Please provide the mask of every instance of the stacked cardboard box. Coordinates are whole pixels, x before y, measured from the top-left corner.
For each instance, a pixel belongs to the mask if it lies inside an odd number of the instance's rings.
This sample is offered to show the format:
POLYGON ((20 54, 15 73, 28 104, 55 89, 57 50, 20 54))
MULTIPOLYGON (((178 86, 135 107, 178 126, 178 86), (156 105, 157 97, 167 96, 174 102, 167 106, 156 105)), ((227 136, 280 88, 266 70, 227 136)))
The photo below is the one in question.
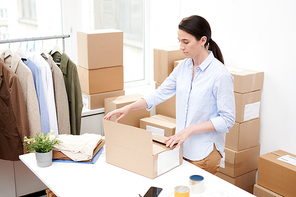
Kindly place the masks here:
POLYGON ((176 119, 162 115, 155 115, 153 116, 140 119, 140 128, 148 130, 155 134, 168 137, 173 135, 175 134, 176 124, 176 119))
MULTIPOLYGON (((139 94, 130 94, 132 95, 128 95, 113 97, 105 98, 104 103, 105 111, 105 115, 111 111, 118 109, 134 102, 142 98, 143 96, 139 94)), ((138 110, 130 111, 128 115, 123 118, 119 121, 120 123, 140 128, 140 119, 151 116, 150 115, 150 112, 145 109, 142 109, 138 110)), ((120 116, 118 115, 114 115, 116 116, 112 116, 110 120, 113 121, 114 121, 120 116)))
POLYGON ((263 86, 263 79, 264 73, 245 69, 241 69, 233 67, 227 67, 230 73, 234 78, 234 89, 236 113, 235 124, 226 135, 225 150, 225 167, 220 169, 218 176, 234 184, 239 187, 252 193, 253 187, 255 183, 255 174, 258 167, 258 162, 260 150, 259 140, 260 124, 260 119, 259 115, 261 96, 261 90, 263 86))
POLYGON ((77 69, 83 95, 83 106, 89 109, 104 108, 104 98, 119 96, 125 94, 123 83, 124 83, 123 76, 123 31, 115 30, 107 29, 109 30, 100 30, 89 32, 77 32, 77 42, 78 62, 77 69))
MULTIPOLYGON (((154 81, 156 82, 155 86, 156 90, 161 84, 169 75, 173 70, 175 66, 175 61, 180 60, 185 58, 184 54, 182 52, 179 48, 179 46, 170 46, 172 47, 155 48, 154 51, 154 81)), ((167 116, 174 118, 176 118, 175 100, 175 96, 156 106, 155 110, 157 115, 158 114, 159 114, 167 116)))
POLYGON ((277 150, 266 154, 264 154, 259 157, 258 170, 257 185, 255 191, 254 189, 254 194, 259 197, 264 197, 268 196, 273 197, 283 196, 288 197, 292 197, 296 196, 296 189, 295 185, 296 181, 296 155, 281 150, 277 150))

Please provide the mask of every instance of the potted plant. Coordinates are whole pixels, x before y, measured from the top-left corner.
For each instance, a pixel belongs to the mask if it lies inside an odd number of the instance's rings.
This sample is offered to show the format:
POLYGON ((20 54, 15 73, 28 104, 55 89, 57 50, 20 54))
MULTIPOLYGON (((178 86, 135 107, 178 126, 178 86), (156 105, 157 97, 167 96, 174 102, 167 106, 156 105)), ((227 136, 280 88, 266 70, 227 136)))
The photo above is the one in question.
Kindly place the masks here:
POLYGON ((50 132, 46 134, 40 133, 36 133, 36 137, 31 137, 27 138, 25 135, 24 139, 24 143, 23 143, 28 152, 35 152, 38 167, 47 167, 51 165, 52 163, 52 149, 54 145, 57 145, 61 143, 61 141, 57 139, 57 136, 53 136, 51 135, 55 132, 53 131, 50 132))

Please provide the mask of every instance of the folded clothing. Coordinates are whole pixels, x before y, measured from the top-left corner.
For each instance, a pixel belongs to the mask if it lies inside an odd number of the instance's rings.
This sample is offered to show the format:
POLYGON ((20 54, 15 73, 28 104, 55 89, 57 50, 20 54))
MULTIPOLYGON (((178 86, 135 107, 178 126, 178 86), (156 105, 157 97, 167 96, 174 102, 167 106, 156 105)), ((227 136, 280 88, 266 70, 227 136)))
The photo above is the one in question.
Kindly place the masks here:
POLYGON ((63 142, 53 147, 54 152, 55 151, 60 151, 72 160, 75 161, 83 161, 92 159, 94 151, 98 143, 102 138, 102 136, 98 134, 94 134, 84 133, 86 134, 78 135, 72 135, 64 134, 58 135, 57 139, 58 139, 63 142))
POLYGON ((92 158, 88 160, 80 161, 74 161, 66 155, 60 151, 53 150, 53 160, 55 161, 59 160, 59 161, 63 160, 64 161, 66 160, 76 162, 85 162, 87 163, 92 162, 93 159, 98 152, 101 151, 101 150, 105 143, 105 140, 103 139, 101 139, 98 143, 95 149, 94 149, 92 158))

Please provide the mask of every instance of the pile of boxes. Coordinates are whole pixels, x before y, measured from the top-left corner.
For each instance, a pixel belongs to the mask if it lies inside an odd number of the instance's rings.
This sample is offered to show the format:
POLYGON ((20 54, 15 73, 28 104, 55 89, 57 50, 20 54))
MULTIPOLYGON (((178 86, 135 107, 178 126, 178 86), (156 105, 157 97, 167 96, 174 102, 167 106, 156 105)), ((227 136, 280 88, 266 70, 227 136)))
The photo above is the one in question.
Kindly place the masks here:
MULTIPOLYGON (((157 89, 161 84, 169 75, 173 70, 175 66, 175 61, 181 60, 185 58, 184 54, 183 53, 179 48, 179 46, 173 46, 171 47, 155 48, 154 51, 154 73, 155 89, 157 89)), ((173 96, 173 97, 160 104, 155 107, 155 110, 156 114, 159 114, 174 118, 176 118, 175 96, 173 96)))
POLYGON ((77 32, 77 44, 78 60, 77 69, 83 95, 83 101, 84 107, 90 109, 103 108, 105 98, 123 95, 125 94, 124 88, 123 71, 123 31, 115 30, 107 29, 109 30, 100 30, 89 32, 77 32))
POLYGON ((295 185, 296 181, 296 155, 287 152, 282 150, 278 150, 265 154, 264 154, 259 157, 258 170, 257 183, 254 187, 254 194, 258 197, 279 197, 283 196, 288 197, 292 197, 296 196, 296 189, 295 185))
POLYGON ((256 171, 258 167, 258 162, 260 151, 259 137, 260 127, 260 111, 261 91, 263 84, 264 73, 255 71, 231 67, 227 67, 230 73, 234 78, 234 89, 236 113, 235 124, 226 135, 225 150, 225 168, 220 167, 220 171, 217 176, 251 193, 253 192, 253 187, 256 180, 256 171))
MULTIPOLYGON (((183 148, 174 149, 166 147, 163 142, 166 136, 167 137, 175 134, 176 125, 175 112, 175 96, 156 107, 156 115, 150 117, 150 113, 145 109, 130 111, 128 115, 123 118, 117 123, 113 122, 120 116, 118 115, 111 117, 110 121, 104 121, 104 128, 106 143, 106 162, 136 173, 152 179, 182 164, 183 158, 183 148)), ((175 47, 169 47, 154 49, 154 79, 156 83, 156 88, 160 86, 165 79, 174 70, 174 61, 186 58, 176 45, 175 47)), ((105 114, 111 111, 132 103, 142 98, 144 96, 137 94, 131 95, 117 96, 104 99, 105 114)))

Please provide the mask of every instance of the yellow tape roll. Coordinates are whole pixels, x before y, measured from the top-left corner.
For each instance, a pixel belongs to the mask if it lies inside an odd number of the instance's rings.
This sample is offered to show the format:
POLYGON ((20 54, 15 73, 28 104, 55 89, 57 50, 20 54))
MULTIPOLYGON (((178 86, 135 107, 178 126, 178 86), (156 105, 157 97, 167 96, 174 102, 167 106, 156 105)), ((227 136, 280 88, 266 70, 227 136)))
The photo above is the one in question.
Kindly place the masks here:
POLYGON ((189 197, 190 193, 190 191, 189 187, 185 186, 176 186, 174 189, 174 197, 189 197))

